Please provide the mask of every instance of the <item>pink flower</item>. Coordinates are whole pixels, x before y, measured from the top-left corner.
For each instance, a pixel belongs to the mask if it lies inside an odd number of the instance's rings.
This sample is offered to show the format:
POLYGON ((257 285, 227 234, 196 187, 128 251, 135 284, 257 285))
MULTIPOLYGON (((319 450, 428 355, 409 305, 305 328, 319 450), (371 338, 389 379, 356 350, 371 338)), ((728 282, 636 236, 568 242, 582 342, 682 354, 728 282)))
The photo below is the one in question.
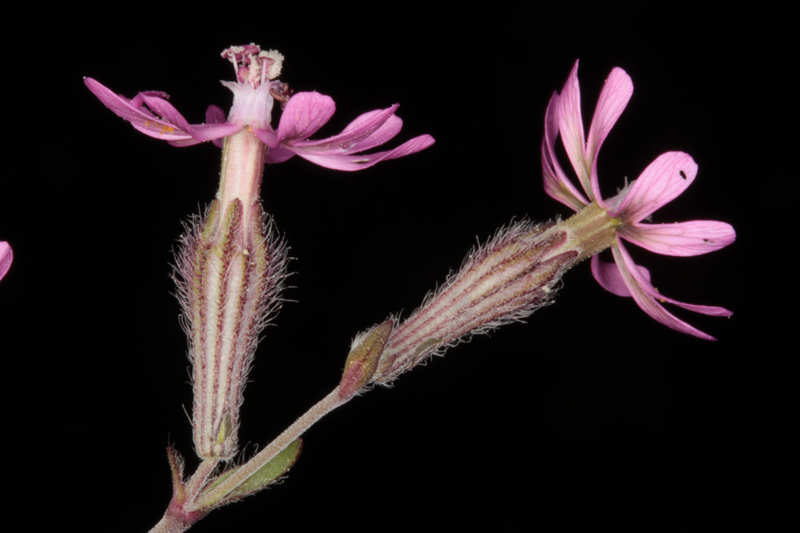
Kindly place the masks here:
POLYGON ((617 295, 632 297, 645 312, 660 323, 679 331, 709 340, 715 339, 670 314, 660 303, 667 302, 696 312, 714 316, 731 316, 731 312, 721 307, 686 304, 663 296, 651 284, 648 270, 635 264, 622 242, 625 240, 657 253, 676 256, 693 256, 721 249, 735 241, 735 232, 729 224, 716 221, 695 221, 667 224, 650 224, 641 222, 657 210, 679 196, 695 179, 698 167, 690 155, 680 152, 667 152, 655 159, 637 179, 624 187, 615 197, 603 199, 600 194, 597 172, 597 157, 602 144, 632 95, 633 85, 629 76, 620 68, 613 69, 603 87, 589 131, 588 143, 584 135, 576 62, 560 95, 556 93, 552 96, 546 112, 544 139, 542 145, 542 158, 545 192, 577 212, 595 201, 620 223, 612 250, 616 265, 600 261, 596 255, 592 257, 591 267, 594 277, 604 288, 617 295), (566 175, 556 159, 555 144, 559 132, 565 149, 585 196, 566 175))
POLYGON ((12 250, 10 246, 7 242, 0 241, 0 280, 5 276, 9 269, 13 260, 13 254, 12 250))
POLYGON ((392 150, 367 154, 359 154, 393 139, 402 128, 402 120, 394 115, 398 105, 362 114, 336 136, 314 141, 307 139, 329 121, 335 111, 335 103, 330 97, 314 92, 301 92, 290 97, 287 85, 275 80, 280 73, 283 57, 275 51, 263 52, 255 44, 228 48, 222 55, 233 63, 237 77, 237 82, 221 82, 234 93, 233 105, 226 120, 223 109, 212 105, 206 110, 206 124, 190 124, 167 100, 168 94, 152 91, 142 92, 132 99, 118 95, 92 78, 84 79, 86 86, 109 108, 144 134, 167 141, 176 146, 187 146, 210 140, 221 146, 221 140, 246 128, 269 148, 266 163, 279 163, 298 155, 318 165, 334 169, 352 171, 367 168, 381 161, 412 154, 430 146, 435 140, 429 135, 419 136, 392 150), (276 99, 285 104, 277 131, 270 126, 273 104, 276 99))

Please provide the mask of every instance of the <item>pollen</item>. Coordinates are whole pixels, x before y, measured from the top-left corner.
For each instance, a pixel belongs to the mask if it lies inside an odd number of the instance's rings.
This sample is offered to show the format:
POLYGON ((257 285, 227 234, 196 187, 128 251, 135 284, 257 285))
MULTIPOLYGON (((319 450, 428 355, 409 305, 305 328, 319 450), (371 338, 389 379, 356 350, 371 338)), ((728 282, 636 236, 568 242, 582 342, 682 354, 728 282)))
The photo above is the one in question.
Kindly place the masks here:
POLYGON ((154 128, 152 129, 160 128, 160 135, 168 134, 172 134, 175 130, 175 128, 167 125, 165 125, 155 121, 145 120, 143 125, 147 128, 154 128))
POLYGON ((266 78, 271 80, 275 79, 280 75, 282 68, 282 64, 284 60, 284 56, 275 50, 271 50, 267 51, 261 51, 258 56, 259 58, 266 59, 265 64, 267 69, 266 78))

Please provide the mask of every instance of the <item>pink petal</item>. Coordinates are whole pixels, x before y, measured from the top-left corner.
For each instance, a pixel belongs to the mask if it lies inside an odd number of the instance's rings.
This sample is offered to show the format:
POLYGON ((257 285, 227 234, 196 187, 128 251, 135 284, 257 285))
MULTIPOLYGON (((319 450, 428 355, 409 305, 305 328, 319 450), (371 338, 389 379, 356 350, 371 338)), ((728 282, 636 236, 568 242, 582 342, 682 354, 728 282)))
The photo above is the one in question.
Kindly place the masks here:
MULTIPOLYGON (((186 140, 193 141, 194 139, 187 133, 183 132, 179 133, 171 126, 164 124, 162 124, 158 121, 149 121, 143 125, 134 121, 130 121, 132 126, 138 131, 148 136, 162 140, 171 141, 181 141, 186 140)), ((194 142, 190 144, 197 144, 194 142)))
POLYGON ((602 89, 592 121, 587 142, 585 160, 591 168, 591 184, 594 198, 601 199, 597 175, 597 156, 604 141, 629 101, 633 92, 633 85, 630 77, 623 69, 615 67, 609 75, 602 89))
POLYGON ((165 99, 159 96, 152 96, 147 93, 140 93, 141 99, 148 108, 165 122, 182 131, 189 132, 192 128, 182 115, 165 99))
POLYGON ((615 212, 610 211, 609 215, 622 219, 626 224, 636 224, 681 194, 693 181, 696 177, 698 166, 688 154, 681 152, 668 152, 661 155, 648 166, 638 179, 634 181, 629 191, 615 212))
POLYGON ((270 129, 257 129, 251 127, 250 130, 257 138, 272 149, 274 149, 278 147, 280 143, 277 132, 270 129))
POLYGON ((0 280, 4 277, 8 271, 12 263, 13 259, 13 252, 9 244, 4 241, 0 241, 0 280))
POLYGON ((227 123, 227 119, 223 110, 219 106, 212 105, 207 108, 206 115, 206 123, 198 125, 191 125, 191 132, 193 138, 187 140, 171 141, 170 144, 174 146, 183 147, 193 145, 210 140, 218 147, 222 148, 223 144, 222 139, 238 132, 244 127, 240 125, 227 123))
MULTIPOLYGON (((616 263, 610 263, 600 260, 598 255, 593 255, 591 261, 591 268, 593 276, 604 289, 618 296, 625 297, 633 297, 625 282, 616 263)), ((650 281, 650 275, 649 270, 644 267, 637 265, 637 267, 644 278, 650 281)))
POLYGON ((334 154, 352 154, 363 150, 371 146, 376 146, 392 138, 400 129, 395 129, 396 121, 384 129, 385 124, 399 106, 395 105, 387 109, 369 112, 362 115, 349 125, 341 134, 320 140, 301 140, 287 143, 293 148, 302 149, 305 153, 334 154), (376 142, 368 140, 372 135, 378 135, 376 142))
POLYGON ((612 252, 622 277, 637 304, 650 316, 659 322, 675 330, 709 340, 716 340, 716 339, 700 331, 666 311, 657 300, 669 302, 689 310, 713 316, 729 316, 733 313, 723 308, 712 306, 702 306, 684 303, 666 297, 657 292, 648 280, 643 277, 621 241, 617 239, 617 246, 612 246, 612 252))
POLYGON ((636 224, 632 226, 622 226, 618 231, 618 235, 635 244, 656 253, 675 256, 694 256, 716 251, 734 242, 736 235, 732 226, 726 223, 715 221, 691 221, 682 223, 664 224, 636 224))
POLYGON ((590 183, 590 167, 585 158, 585 139, 580 100, 580 90, 577 76, 578 66, 577 60, 559 97, 559 106, 558 110, 559 124, 563 144, 581 185, 591 200, 595 199, 592 195, 590 183))
POLYGON ((274 148, 270 148, 267 152, 265 160, 266 164, 276 164, 284 162, 294 156, 295 152, 288 148, 280 145, 274 148))
MULTIPOLYGON (((215 105, 210 105, 206 111, 206 124, 217 124, 226 122, 226 116, 223 109, 215 105)), ((216 139, 212 141, 214 145, 220 148, 224 145, 222 139, 216 139)))
POLYGON ((321 127, 330 120, 335 111, 335 103, 331 97, 315 92, 301 92, 292 96, 282 113, 277 131, 279 142, 289 142, 303 140, 314 134, 321 127))
MULTIPOLYGON (((692 311, 712 316, 731 316, 733 313, 719 306, 707 306, 684 303, 667 297, 658 292, 652 285, 649 280, 638 276, 634 275, 642 290, 651 297, 663 302, 668 302, 692 311)), ((622 254, 626 259, 628 266, 635 264, 621 241, 617 238, 617 245, 622 254)))
MULTIPOLYGON (((182 140, 191 138, 187 131, 180 128, 175 124, 157 117, 153 113, 130 101, 126 98, 113 92, 92 78, 84 78, 86 87, 105 105, 116 114, 129 122, 139 131, 149 136, 170 141, 182 140)), ((163 93, 149 92, 151 93, 141 93, 138 102, 145 97, 155 100, 165 101, 157 95, 163 95, 163 93)), ((185 119, 175 110, 174 114, 181 118, 181 123, 186 124, 185 119)))
POLYGON ((222 138, 232 135, 242 130, 244 126, 237 124, 231 124, 226 123, 222 124, 200 124, 191 126, 191 137, 187 139, 183 139, 175 141, 168 141, 172 146, 183 147, 194 145, 211 140, 218 148, 223 146, 222 138))
MULTIPOLYGON (((362 152, 368 150, 385 143, 393 138, 401 131, 403 124, 403 120, 391 113, 383 124, 355 144, 350 149, 350 153, 362 152)), ((344 135, 361 128, 361 125, 386 112, 386 110, 375 110, 363 114, 356 119, 343 130, 344 135)), ((393 109, 398 109, 396 104, 393 109)))
POLYGON ((295 150, 296 154, 318 165, 336 170, 353 171, 361 170, 372 166, 381 161, 397 158, 412 154, 431 146, 436 141, 429 135, 423 135, 410 140, 393 150, 364 155, 332 154, 320 153, 316 151, 307 152, 300 149, 295 150))
POLYGON ((205 121, 206 124, 220 124, 226 122, 226 115, 223 109, 218 106, 214 105, 210 105, 206 110, 205 121))
POLYGON ((558 133, 558 95, 554 92, 547 107, 545 121, 545 134, 542 144, 542 163, 545 193, 577 212, 589 203, 566 175, 559 163, 555 151, 555 144, 558 133))
POLYGON ((190 126, 191 130, 190 130, 192 137, 200 142, 219 139, 232 135, 242 130, 243 126, 239 124, 221 123, 215 124, 198 124, 190 126))

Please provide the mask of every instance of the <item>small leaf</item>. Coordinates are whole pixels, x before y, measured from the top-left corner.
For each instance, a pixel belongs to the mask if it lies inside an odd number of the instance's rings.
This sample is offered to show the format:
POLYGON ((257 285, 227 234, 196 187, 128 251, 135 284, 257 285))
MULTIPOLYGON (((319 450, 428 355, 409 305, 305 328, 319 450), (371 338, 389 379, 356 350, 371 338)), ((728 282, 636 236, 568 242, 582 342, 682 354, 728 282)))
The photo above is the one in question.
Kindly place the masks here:
POLYGON ((232 494, 240 496, 244 496, 258 491, 264 488, 288 471, 295 462, 301 450, 301 442, 299 438, 290 444, 273 459, 258 470, 238 487, 232 494))
POLYGON ((168 459, 172 476, 173 490, 173 499, 180 503, 182 503, 184 499, 184 484, 183 480, 184 462, 180 454, 171 447, 173 446, 168 446, 167 450, 168 454, 168 459))
MULTIPOLYGON (((203 502, 201 507, 206 509, 222 506, 262 490, 286 473, 295 462, 301 450, 301 439, 296 439, 270 461, 256 471, 228 494, 224 494, 210 502, 203 502)), ((204 492, 205 497, 241 468, 241 466, 237 466, 219 475, 204 492)))

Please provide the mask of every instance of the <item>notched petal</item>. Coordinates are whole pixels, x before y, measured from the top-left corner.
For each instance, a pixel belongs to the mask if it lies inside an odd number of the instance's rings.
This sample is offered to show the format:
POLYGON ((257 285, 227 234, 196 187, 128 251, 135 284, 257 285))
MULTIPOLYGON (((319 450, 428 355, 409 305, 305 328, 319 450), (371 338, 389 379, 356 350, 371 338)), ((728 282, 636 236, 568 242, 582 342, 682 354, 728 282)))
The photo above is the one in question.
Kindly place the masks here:
POLYGON ((630 190, 616 212, 608 212, 612 216, 623 219, 627 223, 635 223, 639 222, 681 194, 693 181, 696 177, 698 166, 688 154, 681 152, 668 152, 661 155, 652 162, 632 185, 630 190))
POLYGON ((699 255, 719 250, 735 241, 736 235, 732 226, 722 221, 697 221, 668 224, 637 224, 633 226, 623 226, 618 230, 618 234, 630 242, 656 253, 682 257, 699 255))

